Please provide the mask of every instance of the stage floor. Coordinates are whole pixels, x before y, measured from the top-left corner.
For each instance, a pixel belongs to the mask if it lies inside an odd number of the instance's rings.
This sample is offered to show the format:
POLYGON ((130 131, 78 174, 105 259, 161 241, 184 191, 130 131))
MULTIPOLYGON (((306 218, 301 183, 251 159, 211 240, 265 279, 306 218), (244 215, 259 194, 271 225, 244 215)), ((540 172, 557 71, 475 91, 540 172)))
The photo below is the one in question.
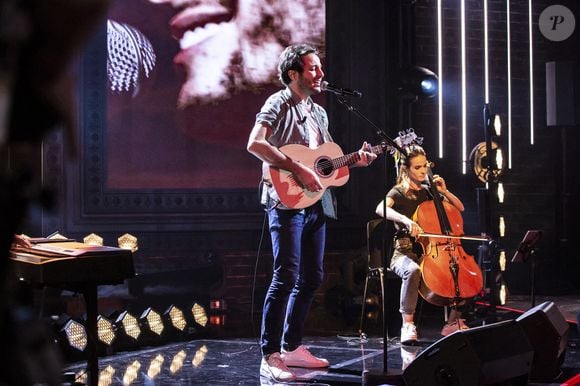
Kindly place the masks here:
MULTIPOLYGON (((260 352, 255 338, 237 338, 233 339, 201 339, 121 353, 99 359, 100 385, 275 385, 270 381, 259 376, 260 352)), ((291 384, 302 385, 328 385, 397 384, 397 382, 386 383, 380 379, 385 369, 383 338, 379 336, 370 336, 364 341, 357 336, 346 334, 337 334, 330 336, 309 336, 304 341, 315 355, 327 358, 331 364, 330 369, 318 370, 296 369, 299 381, 291 384)), ((432 345, 440 344, 442 338, 439 334, 442 324, 442 313, 426 311, 422 314, 419 326, 420 341, 418 345, 410 347, 402 346, 397 337, 388 339, 386 367, 389 374, 399 373, 424 350, 432 345)), ((570 322, 566 350, 561 368, 562 372, 557 378, 547 382, 530 382, 529 385, 558 385, 580 374, 580 353, 578 349, 580 339, 577 326, 570 322)), ((494 315, 495 321, 512 320, 518 317, 521 313, 499 308, 494 315)), ((81 379, 85 371, 85 362, 68 364, 67 370, 81 379)), ((493 324, 481 318, 473 318, 467 322, 473 327, 483 324, 493 324)), ((565 305, 569 301, 565 299, 549 298, 557 304, 564 304, 563 310, 571 311, 565 305)), ((576 298, 574 308, 580 306, 580 299, 576 298)), ((396 378, 400 384, 405 385, 403 378, 396 378)), ((538 297, 536 304, 546 299, 538 297)), ((524 304, 526 299, 522 299, 520 306, 524 304)), ((515 309, 515 302, 509 306, 515 309)), ((530 309, 529 305, 520 311, 530 309)))

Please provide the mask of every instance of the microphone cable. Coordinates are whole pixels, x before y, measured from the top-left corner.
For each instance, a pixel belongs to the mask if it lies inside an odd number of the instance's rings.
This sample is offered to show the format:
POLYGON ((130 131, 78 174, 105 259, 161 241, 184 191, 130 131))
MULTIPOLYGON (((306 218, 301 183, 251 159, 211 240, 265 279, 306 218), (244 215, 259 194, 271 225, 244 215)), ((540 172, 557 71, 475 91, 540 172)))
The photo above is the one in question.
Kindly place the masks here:
MULTIPOLYGON (((256 327, 254 323, 254 312, 255 294, 257 277, 257 273, 259 261, 261 256, 261 252, 263 243, 268 215, 267 209, 269 202, 269 198, 268 196, 264 212, 264 216, 262 225, 260 238, 259 240, 254 268, 251 295, 251 303, 250 316, 251 330, 259 347, 261 343, 256 331, 256 327)), ((261 196, 263 184, 261 182, 259 190, 261 200, 261 196)))

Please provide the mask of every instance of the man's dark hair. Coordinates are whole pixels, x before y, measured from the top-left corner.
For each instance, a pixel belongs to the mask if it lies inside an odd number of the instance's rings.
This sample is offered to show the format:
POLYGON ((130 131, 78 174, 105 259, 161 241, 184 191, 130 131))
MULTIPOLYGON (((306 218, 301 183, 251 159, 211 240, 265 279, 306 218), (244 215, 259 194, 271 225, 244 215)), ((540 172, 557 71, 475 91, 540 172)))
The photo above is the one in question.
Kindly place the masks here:
POLYGON ((319 55, 318 50, 313 46, 306 44, 298 44, 289 46, 284 50, 280 56, 278 68, 278 75, 281 82, 287 86, 291 81, 287 71, 294 70, 299 73, 303 73, 303 66, 302 57, 308 54, 312 53, 319 55))

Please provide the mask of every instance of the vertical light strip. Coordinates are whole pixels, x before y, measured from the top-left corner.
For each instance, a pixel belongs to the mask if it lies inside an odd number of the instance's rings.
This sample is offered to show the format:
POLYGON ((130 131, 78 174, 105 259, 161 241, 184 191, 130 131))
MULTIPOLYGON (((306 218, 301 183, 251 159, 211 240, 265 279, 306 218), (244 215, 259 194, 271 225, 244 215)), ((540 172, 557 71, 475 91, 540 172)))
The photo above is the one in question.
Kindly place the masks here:
POLYGON ((508 102, 507 110, 508 154, 508 168, 511 169, 512 167, 512 91, 511 58, 511 15, 510 0, 506 1, 506 19, 507 41, 507 104, 508 102))
POLYGON ((437 52, 438 58, 438 142, 439 158, 443 158, 443 72, 442 47, 443 43, 442 24, 442 0, 437 0, 437 34, 438 48, 437 52))
POLYGON ((488 39, 488 1, 484 0, 484 60, 484 94, 485 92, 484 99, 486 104, 489 104, 489 62, 488 39))
POLYGON ((533 145, 534 143, 534 96, 533 67, 533 40, 532 9, 532 0, 529 0, 528 3, 529 4, 528 9, 529 37, 529 65, 530 87, 529 91, 530 99, 530 144, 533 145))
POLYGON ((465 0, 461 0, 461 14, 460 18, 461 26, 461 94, 462 102, 461 100, 462 128, 462 173, 466 175, 467 163, 467 138, 466 110, 467 100, 466 93, 466 37, 465 14, 465 0))

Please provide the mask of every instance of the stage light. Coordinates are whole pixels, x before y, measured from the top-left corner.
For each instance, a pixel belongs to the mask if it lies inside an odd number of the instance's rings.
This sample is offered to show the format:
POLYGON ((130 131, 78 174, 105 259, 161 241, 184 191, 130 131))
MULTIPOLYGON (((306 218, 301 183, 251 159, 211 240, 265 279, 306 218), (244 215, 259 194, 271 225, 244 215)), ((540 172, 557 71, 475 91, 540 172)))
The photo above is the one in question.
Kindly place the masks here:
POLYGON ((498 225, 499 231, 499 235, 500 237, 504 237, 505 235, 506 226, 504 217, 502 216, 500 216, 499 219, 499 227, 498 225))
POLYGON ((84 351, 87 345, 87 335, 85 327, 80 323, 70 318, 65 324, 62 331, 65 335, 69 345, 79 351, 84 351))
POLYGON ((505 305, 507 300, 508 292, 507 287, 505 283, 502 278, 499 290, 498 298, 500 306, 501 305, 505 305))
POLYGON ((500 117, 497 113, 494 117, 493 125, 494 129, 495 136, 500 136, 501 134, 501 130, 502 126, 500 117))
POLYGON ((57 231, 58 232, 55 232, 46 237, 47 239, 56 240, 69 240, 69 238, 61 234, 57 231))
POLYGON ((183 311, 173 305, 171 305, 165 313, 169 319, 172 326, 176 328, 176 329, 180 331, 184 331, 187 324, 183 311))
POLYGON ((506 266, 507 262, 505 250, 500 250, 499 253, 499 264, 500 272, 504 272, 506 270, 506 266))
POLYGON ((482 142, 475 146, 472 150, 469 157, 471 162, 474 173, 479 180, 485 183, 490 181, 490 176, 492 181, 497 181, 504 171, 503 158, 503 153, 497 142, 491 141, 491 172, 488 167, 488 158, 486 142, 482 142))
POLYGON ((498 202, 503 204, 505 196, 505 192, 503 187, 503 183, 499 182, 497 188, 497 192, 498 202))
POLYGON ((130 250, 135 253, 138 249, 138 238, 128 233, 125 233, 125 234, 119 237, 118 240, 118 244, 119 248, 124 249, 130 250))
POLYGON ((86 244, 97 246, 104 246, 103 241, 104 241, 102 237, 94 233, 91 233, 83 238, 83 242, 86 244))
POLYGON ((173 358, 169 368, 171 373, 171 374, 175 374, 180 371, 183 366, 184 361, 187 355, 185 351, 184 350, 180 350, 173 358))
POLYGON ((151 379, 154 379, 161 371, 162 366, 164 362, 164 358, 162 355, 158 354, 151 362, 147 372, 147 376, 151 379))
POLYGON ((199 325, 205 328, 208 322, 208 319, 206 311, 203 306, 202 306, 197 303, 195 303, 192 307, 191 311, 195 322, 199 325))
POLYGON ((99 341, 103 343, 110 347, 116 338, 115 328, 113 323, 108 319, 99 314, 97 319, 97 323, 98 337, 99 341))
POLYGON ((221 299, 213 299, 211 300, 210 301, 210 310, 226 310, 227 308, 225 300, 221 299))
POLYGON ((149 306, 142 314, 140 318, 142 324, 148 326, 149 330, 158 336, 161 336, 163 332, 165 327, 162 319, 160 315, 149 306))
POLYGON ((123 329, 126 335, 132 338, 136 341, 141 334, 141 329, 138 322, 136 318, 127 311, 125 311, 120 314, 115 323, 118 326, 123 329))
POLYGON ((215 326, 224 326, 225 324, 225 315, 210 315, 209 320, 210 325, 215 326))
POLYGON ((403 98, 415 100, 421 98, 431 98, 438 94, 438 76, 430 70, 424 67, 414 66, 403 71, 401 75, 400 91, 403 98))
POLYGON ((503 153, 501 148, 499 146, 496 150, 495 155, 495 168, 499 170, 503 170, 504 169, 503 160, 503 153))

